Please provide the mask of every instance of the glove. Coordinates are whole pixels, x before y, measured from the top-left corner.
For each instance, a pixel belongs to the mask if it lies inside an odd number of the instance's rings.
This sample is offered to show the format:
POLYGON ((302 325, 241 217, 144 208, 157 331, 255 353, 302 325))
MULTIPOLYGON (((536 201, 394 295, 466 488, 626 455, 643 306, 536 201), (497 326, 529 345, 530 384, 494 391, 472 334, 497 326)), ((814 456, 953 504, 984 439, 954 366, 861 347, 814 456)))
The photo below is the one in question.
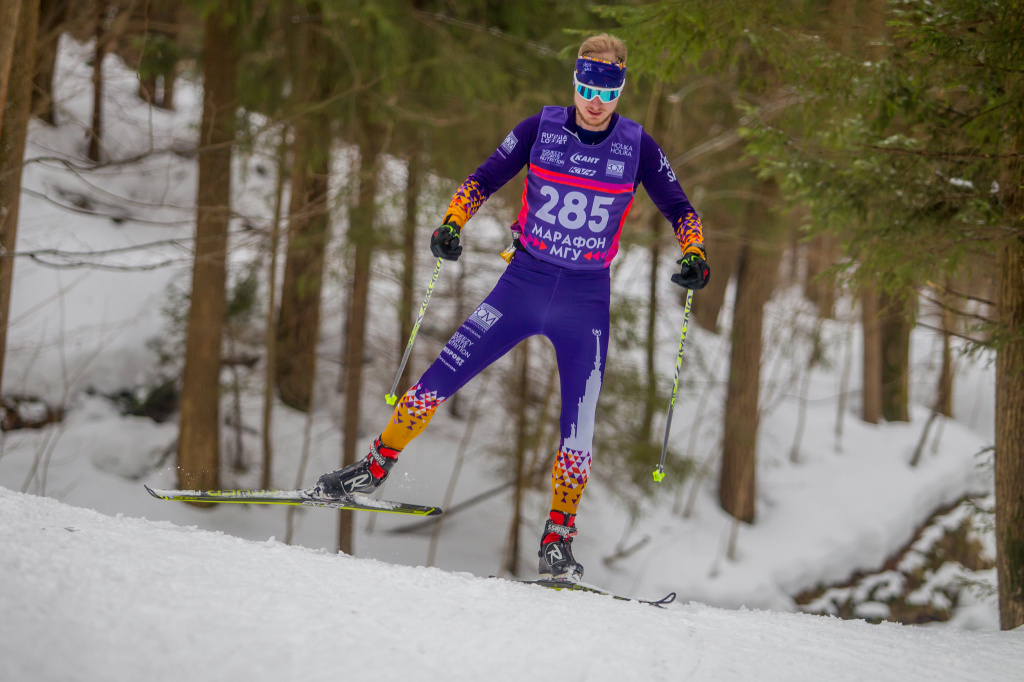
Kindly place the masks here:
POLYGON ((696 290, 702 289, 707 285, 710 275, 709 267, 701 254, 691 252, 684 255, 677 263, 681 265, 681 272, 672 275, 671 281, 687 289, 696 290))
POLYGON ((431 238, 430 246, 432 254, 436 257, 452 261, 457 261, 463 250, 460 243, 460 232, 461 228, 455 223, 448 222, 435 230, 431 238))

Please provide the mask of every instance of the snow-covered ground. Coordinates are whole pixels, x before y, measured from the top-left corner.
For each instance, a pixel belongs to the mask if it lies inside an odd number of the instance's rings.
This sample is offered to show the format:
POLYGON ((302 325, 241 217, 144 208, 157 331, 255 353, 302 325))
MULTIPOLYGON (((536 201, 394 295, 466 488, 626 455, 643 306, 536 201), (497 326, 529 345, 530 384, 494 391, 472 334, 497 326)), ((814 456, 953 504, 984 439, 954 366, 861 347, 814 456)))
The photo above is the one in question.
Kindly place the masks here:
POLYGON ((163 522, 109 516, 0 488, 0 576, 0 605, 0 680, 175 680, 184 678, 265 680, 342 679, 466 681, 544 679, 603 681, 642 680, 783 680, 939 680, 1018 681, 1024 666, 1024 631, 982 633, 847 621, 811 615, 720 609, 691 601, 662 609, 593 595, 557 592, 432 568, 410 567, 287 546, 275 541, 255 542, 163 522))
MULTIPOLYGON (((821 328, 827 359, 811 373, 796 463, 789 459, 801 417, 801 370, 815 320, 794 290, 782 290, 767 307, 756 524, 735 526, 717 504, 715 485, 728 339, 690 327, 684 389, 676 407, 671 450, 707 465, 701 479, 667 490, 631 506, 597 451, 574 548, 590 582, 621 593, 656 597, 674 590, 684 605, 663 613, 586 596, 545 593, 472 577, 501 573, 512 503, 507 492, 445 520, 434 564, 459 575, 426 568, 431 532, 392 533, 408 521, 357 515, 356 559, 317 552, 337 546, 334 512, 230 506, 205 510, 152 499, 141 486, 175 487, 172 451, 177 425, 121 415, 103 393, 140 386, 155 374, 157 359, 149 344, 169 334, 164 308, 169 284, 188 288, 196 170, 194 160, 167 150, 132 163, 80 173, 91 106, 87 48, 65 40, 58 63, 59 128, 31 124, 17 251, 40 255, 17 260, 3 394, 33 394, 68 408, 62 424, 0 435, 0 529, 6 549, 0 559, 1 621, 0 679, 83 679, 150 672, 170 679, 175 660, 226 674, 241 670, 279 680, 308 672, 342 674, 352 662, 341 644, 370 640, 360 651, 358 673, 400 680, 416 669, 429 679, 462 679, 488 671, 517 680, 542 659, 574 679, 686 679, 765 678, 759 657, 788 678, 928 678, 924 670, 942 670, 948 679, 1009 679, 1002 652, 1022 649, 1019 635, 973 635, 761 612, 729 613, 712 606, 794 611, 796 593, 880 567, 936 509, 992 487, 984 449, 992 439, 994 370, 984 360, 960 362, 953 419, 936 425, 917 468, 908 465, 928 413, 937 366, 936 335, 916 329, 913 338, 913 422, 870 426, 857 419, 859 332, 847 308, 821 328), (41 253, 45 249, 109 253, 82 257, 105 268, 54 269, 76 257, 41 253), (106 656, 125 660, 114 675, 72 674, 72 661, 91 671, 106 656), (261 544, 183 530, 177 526, 214 531, 261 544)), ((465 412, 479 406, 471 427, 442 408, 425 434, 405 452, 383 495, 412 502, 441 503, 461 450, 467 454, 451 501, 456 504, 508 480, 490 449, 509 436, 495 403, 508 359, 464 388, 465 412)), ((344 223, 337 221, 324 304, 320 382, 312 420, 278 404, 274 409, 275 486, 307 485, 339 463, 341 399, 335 389, 345 271, 337 250, 344 223), (301 465, 306 428, 310 434, 308 461, 301 465)), ((106 104, 109 155, 116 160, 152 150, 187 149, 193 142, 201 91, 183 78, 177 85, 178 112, 153 111, 137 100, 134 75, 108 55, 106 104)), ((377 258, 362 441, 369 444, 391 412, 381 399, 390 387, 401 346, 394 311, 399 263, 377 258)), ((245 223, 265 227, 273 211, 274 167, 257 146, 251 156, 237 156, 232 259, 240 268, 259 267, 259 238, 245 223)), ((491 201, 467 229, 466 305, 475 305, 501 273, 502 209, 491 201)), ((422 371, 453 327, 457 267, 445 266, 413 358, 422 371)), ((262 380, 255 374, 242 390, 244 442, 250 463, 258 464, 262 380)), ((613 268, 616 297, 645 296, 646 254, 622 253, 613 268)), ((549 495, 544 490, 527 496, 521 564, 529 578, 549 495)), ((660 366, 669 389, 682 311, 666 305, 657 330, 665 351, 660 366)), ((958 628, 997 630, 995 599, 979 597, 952 623, 958 628)), ((255 465, 247 472, 224 471, 223 487, 256 487, 260 473, 255 465)), ((343 192, 352 153, 342 149, 334 183, 343 192)), ((404 170, 397 161, 387 167, 390 191, 401 191, 404 170)), ((425 229, 418 287, 430 276, 425 229)), ((434 177, 429 184, 442 202, 450 187, 434 177)), ((679 295, 665 276, 661 300, 679 295)), ((235 435, 226 427, 223 452, 230 454, 235 435)), ((611 363, 631 359, 612 348, 611 363)))

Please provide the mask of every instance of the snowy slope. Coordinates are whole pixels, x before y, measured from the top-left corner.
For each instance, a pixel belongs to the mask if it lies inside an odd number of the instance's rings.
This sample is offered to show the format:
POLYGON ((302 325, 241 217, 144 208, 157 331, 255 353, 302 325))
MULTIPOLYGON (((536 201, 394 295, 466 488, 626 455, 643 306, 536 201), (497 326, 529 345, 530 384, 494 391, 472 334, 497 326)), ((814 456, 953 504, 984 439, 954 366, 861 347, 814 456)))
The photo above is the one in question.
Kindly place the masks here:
MULTIPOLYGON (((759 437, 757 524, 738 527, 734 559, 726 558, 734 523, 717 505, 716 477, 729 338, 693 327, 687 345, 685 384, 674 414, 672 451, 709 463, 703 484, 670 490, 680 471, 671 465, 665 491, 630 506, 602 449, 581 508, 576 551, 591 581, 617 591, 655 597, 676 590, 682 598, 720 606, 795 610, 794 593, 879 567, 933 511, 967 494, 991 491, 991 475, 977 454, 992 439, 993 368, 963 360, 956 384, 956 419, 937 426, 919 468, 907 466, 927 415, 937 362, 935 334, 919 329, 913 334, 913 423, 868 425, 857 419, 859 332, 848 309, 821 329, 829 362, 816 367, 808 384, 806 424, 796 464, 788 460, 799 416, 800 371, 814 320, 794 290, 784 290, 767 306, 763 381, 765 412, 759 437), (834 434, 838 418, 846 420, 841 443, 834 434), (684 519, 680 509, 692 498, 694 512, 684 519), (851 399, 842 411, 836 402, 845 390, 851 399)), ((30 393, 69 408, 64 422, 45 429, 0 434, 0 485, 112 515, 140 516, 256 541, 286 536, 286 510, 242 508, 204 510, 152 500, 140 486, 175 487, 173 462, 160 456, 172 450, 178 425, 120 415, 108 399, 87 392, 135 387, 150 377, 157 360, 147 343, 166 334, 167 320, 160 312, 169 282, 188 283, 196 172, 194 158, 164 152, 134 163, 79 173, 53 157, 80 165, 91 104, 87 47, 64 38, 58 65, 59 128, 32 123, 18 240, 20 253, 49 248, 117 253, 87 258, 116 269, 55 269, 26 258, 17 259, 4 395, 30 393), (94 207, 96 216, 74 212, 77 199, 94 207)), ((275 486, 307 485, 338 465, 341 435, 336 363, 346 276, 339 254, 331 252, 324 302, 319 383, 307 465, 300 465, 306 417, 278 404, 274 408, 275 486)), ((110 54, 104 68, 113 155, 121 159, 152 149, 186 149, 194 143, 201 89, 183 77, 178 85, 179 112, 153 111, 137 100, 135 75, 110 54)), ((462 286, 469 306, 481 299, 505 266, 497 254, 507 229, 490 200, 475 219, 460 270, 446 264, 413 355, 418 372, 433 358, 454 323, 455 289, 462 286)), ((381 257, 375 261, 364 420, 359 446, 366 447, 391 414, 381 398, 389 388, 403 345, 396 338, 397 260, 381 257)), ((507 492, 446 520, 436 557, 438 567, 485 576, 501 571, 512 502, 507 492)), ((404 456, 383 494, 410 502, 441 503, 469 422, 452 418, 447 404, 404 456)), ((509 434, 500 403, 506 360, 462 390, 467 410, 482 396, 453 505, 509 480, 493 450, 509 434)), ((356 529, 356 555, 411 566, 426 563, 431 533, 391 534, 404 520, 359 517, 356 529)), ((235 204, 239 213, 261 227, 269 224, 275 177, 259 149, 235 160, 235 204)), ((254 373, 241 398, 249 472, 223 471, 224 487, 259 486, 261 377, 254 373)), ((303 510, 295 515, 293 544, 314 549, 336 547, 337 515, 320 510, 303 510)), ((613 268, 616 298, 645 298, 649 266, 646 250, 622 252, 613 268)), ((550 498, 546 485, 526 497, 521 563, 530 578, 539 534, 550 498)), ((665 304, 658 325, 663 392, 670 386, 682 311, 665 304)), ((232 257, 235 268, 249 267, 260 244, 238 221, 233 227, 232 257)), ((989 597, 970 628, 997 629, 996 603, 989 597)), ((423 292, 432 262, 424 229, 416 291, 423 292)), ((388 568, 399 585, 445 575, 388 568)), ((388 164, 388 192, 402 191, 404 167, 396 159, 388 164)), ((335 183, 344 185, 351 154, 341 153, 335 183)), ((22 580, 9 564, 0 564, 0 584, 22 580)), ((344 215, 333 223, 332 250, 343 242, 344 215)), ((329 556, 331 569, 373 565, 329 556)), ((267 556, 309 557, 308 553, 276 546, 267 556)), ((665 276, 659 294, 666 303, 679 293, 665 276)), ((440 208, 424 205, 424 221, 433 220, 448 200, 440 208)), ((615 365, 637 358, 616 347, 615 365)), ((40 609, 51 608, 52 597, 35 595, 40 609)), ((268 588, 268 576, 259 576, 258 599, 268 588)), ((225 460, 234 436, 224 428, 225 460)), ((52 563, 64 554, 39 550, 52 563)), ((451 189, 434 177, 438 195, 451 189)), ((224 395, 223 414, 230 415, 230 396, 224 395)), ((730 326, 728 305, 723 312, 723 330, 730 326)), ((259 143, 276 150, 272 137, 259 143)), ((674 265, 667 253, 663 272, 674 265)))
POLYGON ((522 680, 537 676, 562 680, 954 680, 1019 681, 1024 667, 1024 632, 974 633, 745 610, 729 611, 693 603, 660 609, 591 595, 560 593, 435 569, 406 567, 286 546, 272 540, 260 543, 166 523, 104 515, 0 488, 0 612, 0 680, 132 680, 222 679, 271 680, 323 679, 422 680, 522 680))

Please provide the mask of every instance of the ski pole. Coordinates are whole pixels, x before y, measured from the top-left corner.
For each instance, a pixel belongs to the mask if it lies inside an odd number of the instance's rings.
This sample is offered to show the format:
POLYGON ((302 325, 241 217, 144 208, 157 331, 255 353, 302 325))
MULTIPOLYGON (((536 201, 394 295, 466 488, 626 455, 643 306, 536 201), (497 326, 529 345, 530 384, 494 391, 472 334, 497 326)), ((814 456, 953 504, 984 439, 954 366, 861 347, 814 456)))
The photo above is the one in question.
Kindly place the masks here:
POLYGON ((425 296, 420 307, 419 312, 408 342, 391 390, 385 397, 387 404, 393 406, 397 403, 397 399, 396 391, 403 372, 410 356, 412 348, 433 290, 438 278, 443 263, 443 259, 439 257, 437 261, 425 296))
POLYGON ((664 470, 673 413, 678 391, 679 379, 692 302, 693 290, 688 288, 684 309, 684 314, 676 362, 673 388, 668 412, 664 439, 660 462, 653 474, 654 481, 659 483, 665 478, 664 470))

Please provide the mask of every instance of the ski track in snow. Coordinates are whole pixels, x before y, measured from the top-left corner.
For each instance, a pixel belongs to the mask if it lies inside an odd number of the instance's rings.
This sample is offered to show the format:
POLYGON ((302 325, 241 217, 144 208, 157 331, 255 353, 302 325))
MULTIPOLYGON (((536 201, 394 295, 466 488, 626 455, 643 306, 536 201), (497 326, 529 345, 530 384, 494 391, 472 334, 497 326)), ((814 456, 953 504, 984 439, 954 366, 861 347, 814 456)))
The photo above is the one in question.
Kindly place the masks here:
POLYGON ((401 566, 289 546, 271 540, 261 543, 167 523, 104 514, 0 488, 0 631, 0 680, 168 680, 185 678, 267 680, 370 678, 376 680, 520 680, 540 675, 567 680, 975 680, 1020 682, 1024 665, 1024 630, 984 633, 851 621, 808 615, 714 608, 692 602, 662 609, 587 594, 559 592, 429 568, 401 566))

